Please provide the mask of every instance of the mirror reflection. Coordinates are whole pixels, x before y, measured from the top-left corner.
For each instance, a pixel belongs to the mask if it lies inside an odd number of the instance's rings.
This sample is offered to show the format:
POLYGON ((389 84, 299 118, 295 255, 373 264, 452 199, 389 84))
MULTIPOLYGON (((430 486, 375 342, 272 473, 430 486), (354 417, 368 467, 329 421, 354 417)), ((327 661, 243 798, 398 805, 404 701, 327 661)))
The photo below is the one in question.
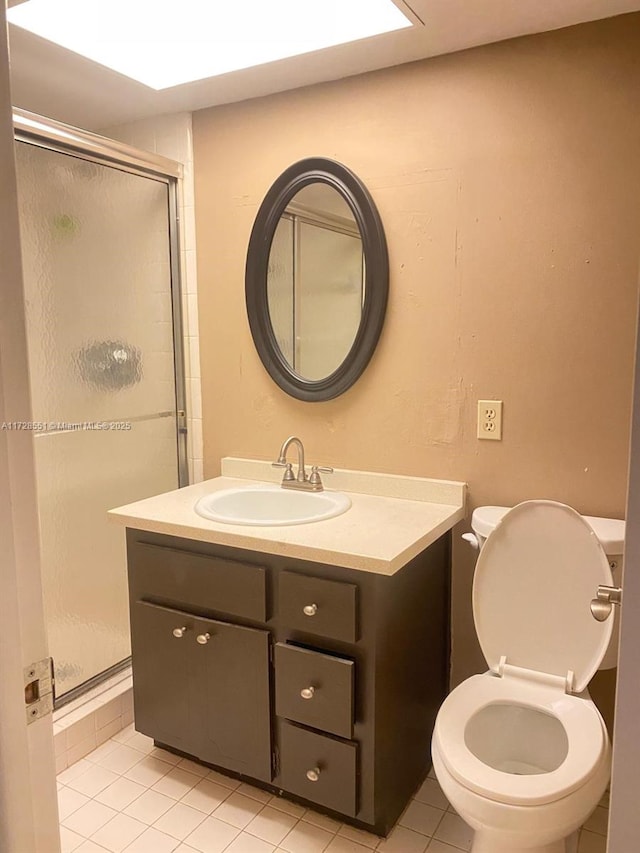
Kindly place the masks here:
POLYGON ((355 340, 361 321, 364 296, 365 267, 361 234, 350 206, 336 189, 320 180, 307 185, 294 195, 280 218, 274 234, 268 261, 267 294, 269 317, 280 351, 293 371, 304 380, 321 380, 331 375, 343 363, 355 340))

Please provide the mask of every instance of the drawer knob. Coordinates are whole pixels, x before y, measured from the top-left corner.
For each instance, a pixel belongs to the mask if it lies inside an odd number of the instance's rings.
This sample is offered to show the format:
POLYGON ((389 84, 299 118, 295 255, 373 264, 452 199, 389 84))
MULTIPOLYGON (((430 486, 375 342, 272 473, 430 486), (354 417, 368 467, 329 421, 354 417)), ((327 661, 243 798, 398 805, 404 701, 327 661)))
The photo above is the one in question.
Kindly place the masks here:
POLYGON ((303 613, 307 616, 311 617, 315 615, 318 609, 317 605, 314 602, 313 604, 307 605, 303 607, 303 613))
POLYGON ((187 627, 185 626, 181 626, 183 627, 177 627, 173 629, 172 633, 175 638, 182 638, 186 632, 187 631, 187 627))
POLYGON ((304 700, 309 700, 313 698, 316 689, 312 686, 305 688, 300 691, 300 695, 304 700))
POLYGON ((199 644, 203 645, 207 644, 210 639, 210 634, 207 632, 197 636, 196 639, 199 644))
POLYGON ((315 768, 306 772, 306 776, 309 781, 313 782, 317 782, 319 778, 321 772, 319 767, 315 767, 315 768))

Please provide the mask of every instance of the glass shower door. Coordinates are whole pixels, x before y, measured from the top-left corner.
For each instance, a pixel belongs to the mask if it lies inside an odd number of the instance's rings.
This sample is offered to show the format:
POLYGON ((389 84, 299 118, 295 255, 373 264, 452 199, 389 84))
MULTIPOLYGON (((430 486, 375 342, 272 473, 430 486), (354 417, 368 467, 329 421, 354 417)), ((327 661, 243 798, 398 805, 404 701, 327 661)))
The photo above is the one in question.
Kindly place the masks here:
POLYGON ((179 487, 179 441, 172 303, 168 181, 145 176, 25 142, 16 144, 33 420, 34 424, 44 598, 58 698, 112 670, 130 656, 125 549, 122 529, 108 520, 107 509, 179 487))

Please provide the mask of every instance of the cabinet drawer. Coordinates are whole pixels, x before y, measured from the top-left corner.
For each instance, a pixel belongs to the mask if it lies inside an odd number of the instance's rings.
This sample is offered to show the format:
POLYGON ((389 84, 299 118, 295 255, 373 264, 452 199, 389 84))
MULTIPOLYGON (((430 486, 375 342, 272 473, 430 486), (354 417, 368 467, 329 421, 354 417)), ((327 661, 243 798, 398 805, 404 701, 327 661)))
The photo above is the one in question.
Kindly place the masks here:
POLYGON ((357 810, 356 801, 357 745, 353 742, 341 741, 326 735, 322 735, 282 721, 279 728, 280 740, 280 769, 279 786, 288 791, 318 804, 350 816, 355 816, 357 810))
POLYGON ((266 621, 266 571, 263 567, 163 546, 139 542, 129 555, 131 566, 138 576, 142 575, 142 596, 150 595, 179 603, 226 613, 262 622, 266 621))
POLYGON ((282 572, 280 576, 278 599, 279 616, 282 624, 301 631, 347 642, 355 642, 357 638, 357 587, 353 584, 340 582, 289 572, 282 572))
POLYGON ((276 702, 276 715, 336 734, 351 739, 353 731, 353 703, 354 665, 353 661, 281 643, 275 646, 276 702))

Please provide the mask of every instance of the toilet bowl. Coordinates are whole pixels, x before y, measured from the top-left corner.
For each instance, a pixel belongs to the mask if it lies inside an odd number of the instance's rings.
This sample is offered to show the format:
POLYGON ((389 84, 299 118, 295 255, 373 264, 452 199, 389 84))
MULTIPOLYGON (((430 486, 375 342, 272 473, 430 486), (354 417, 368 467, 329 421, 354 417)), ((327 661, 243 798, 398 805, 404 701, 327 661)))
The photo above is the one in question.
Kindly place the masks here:
POLYGON ((612 585, 612 575, 605 552, 589 524, 571 508, 550 501, 530 501, 517 506, 506 513, 480 551, 474 579, 473 610, 478 638, 490 668, 486 674, 472 676, 452 691, 441 707, 436 720, 432 742, 433 767, 441 787, 458 813, 475 830, 472 853, 566 853, 568 839, 593 811, 607 787, 610 768, 610 743, 604 722, 586 689, 609 645, 614 619, 596 622, 589 607, 599 584, 612 585))

